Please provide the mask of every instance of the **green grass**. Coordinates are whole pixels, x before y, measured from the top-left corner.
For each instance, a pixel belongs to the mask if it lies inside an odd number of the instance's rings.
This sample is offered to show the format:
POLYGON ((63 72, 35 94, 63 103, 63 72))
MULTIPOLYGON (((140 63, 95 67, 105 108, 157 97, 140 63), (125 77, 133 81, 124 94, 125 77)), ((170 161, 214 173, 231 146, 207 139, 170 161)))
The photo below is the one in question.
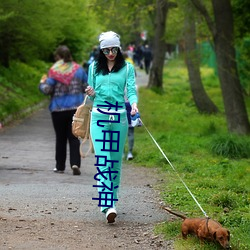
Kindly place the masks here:
POLYGON ((29 65, 19 62, 12 62, 9 69, 3 68, 5 67, 0 67, 0 122, 3 123, 11 115, 16 118, 20 117, 21 111, 30 108, 39 103, 46 98, 39 92, 38 87, 39 82, 42 75, 47 72, 48 68, 47 64, 37 61, 29 65))
MULTIPOLYGON (((191 217, 202 217, 203 214, 182 183, 180 178, 184 181, 208 215, 221 223, 230 230, 232 249, 250 249, 250 220, 249 207, 250 199, 249 195, 250 149, 250 137, 244 136, 231 135, 227 131, 226 119, 224 115, 224 109, 218 80, 211 68, 202 68, 201 72, 206 91, 214 103, 218 106, 220 113, 216 115, 201 115, 197 110, 194 104, 189 86, 186 68, 181 60, 173 60, 164 69, 164 94, 159 94, 143 87, 139 91, 140 100, 139 108, 143 122, 156 140, 174 167, 174 171, 151 139, 144 127, 136 128, 135 132, 134 165, 145 166, 159 169, 163 181, 154 187, 160 191, 162 200, 174 210, 180 211, 191 217)), ((177 220, 157 225, 155 229, 156 233, 162 234, 168 239, 175 239, 175 248, 179 250, 184 249, 217 249, 216 245, 212 243, 205 244, 203 248, 197 239, 190 237, 191 241, 185 242, 179 237, 181 220, 177 220)), ((249 113, 250 100, 246 100, 249 113)))

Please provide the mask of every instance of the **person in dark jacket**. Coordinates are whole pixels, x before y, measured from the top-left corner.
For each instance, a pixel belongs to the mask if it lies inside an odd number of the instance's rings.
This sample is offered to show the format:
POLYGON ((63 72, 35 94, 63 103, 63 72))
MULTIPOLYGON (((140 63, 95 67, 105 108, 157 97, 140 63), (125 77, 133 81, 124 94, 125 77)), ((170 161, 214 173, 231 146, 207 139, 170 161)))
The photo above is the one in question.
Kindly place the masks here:
POLYGON ((143 53, 144 61, 144 65, 146 74, 150 73, 149 72, 150 67, 153 56, 152 57, 152 52, 148 45, 146 43, 145 48, 143 53))

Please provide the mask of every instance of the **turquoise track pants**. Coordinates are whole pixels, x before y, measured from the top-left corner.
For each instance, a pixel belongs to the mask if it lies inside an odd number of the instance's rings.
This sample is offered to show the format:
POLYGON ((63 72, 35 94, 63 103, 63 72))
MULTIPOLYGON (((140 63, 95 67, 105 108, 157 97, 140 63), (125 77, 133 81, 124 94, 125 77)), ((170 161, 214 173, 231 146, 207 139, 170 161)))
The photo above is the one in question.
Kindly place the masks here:
POLYGON ((114 207, 118 199, 118 190, 119 190, 122 171, 122 158, 127 135, 128 131, 128 124, 126 111, 113 115, 107 114, 103 114, 97 111, 93 111, 91 114, 91 121, 90 132, 94 148, 96 160, 96 164, 97 172, 94 178, 98 184, 93 186, 97 188, 98 192, 98 196, 93 198, 93 200, 99 200, 98 206, 100 206, 103 213, 107 208, 114 207), (118 123, 118 117, 120 114, 120 120, 118 123))

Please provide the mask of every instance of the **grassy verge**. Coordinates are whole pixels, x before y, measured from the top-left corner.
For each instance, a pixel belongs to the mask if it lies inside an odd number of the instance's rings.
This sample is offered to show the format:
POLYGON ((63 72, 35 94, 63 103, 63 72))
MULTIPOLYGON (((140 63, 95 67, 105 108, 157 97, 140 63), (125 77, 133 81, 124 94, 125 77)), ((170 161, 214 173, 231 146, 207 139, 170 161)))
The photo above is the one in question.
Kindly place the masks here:
POLYGON ((9 69, 4 68, 0 66, 0 122, 5 124, 11 119, 7 119, 11 116, 15 119, 19 118, 23 115, 22 111, 27 110, 33 110, 34 106, 47 98, 39 92, 38 88, 38 84, 41 77, 48 70, 48 66, 42 62, 36 61, 29 65, 23 63, 17 62, 12 62, 9 69))
MULTIPOLYGON (((155 167, 159 169, 163 181, 157 185, 164 203, 170 206, 174 210, 183 212, 189 217, 201 217, 204 215, 179 179, 182 178, 202 207, 211 218, 217 220, 230 230, 232 249, 250 249, 250 242, 249 238, 250 226, 249 201, 250 141, 250 137, 242 137, 228 134, 223 108, 221 93, 218 80, 210 68, 201 68, 203 82, 210 97, 219 108, 221 113, 217 115, 203 115, 199 114, 192 100, 186 69, 182 61, 176 60, 170 62, 164 69, 164 94, 160 94, 144 88, 139 89, 140 102, 139 107, 143 121, 169 159, 179 176, 175 172, 160 152, 144 128, 136 128, 135 137, 134 163, 139 166, 155 167)), ((179 250, 184 249, 218 249, 214 244, 206 244, 202 247, 197 239, 193 238, 186 242, 179 238, 181 219, 174 220, 176 221, 159 224, 155 229, 157 233, 162 234, 167 238, 175 238, 175 248, 179 250)), ((250 108, 250 101, 248 100, 247 107, 250 108)))

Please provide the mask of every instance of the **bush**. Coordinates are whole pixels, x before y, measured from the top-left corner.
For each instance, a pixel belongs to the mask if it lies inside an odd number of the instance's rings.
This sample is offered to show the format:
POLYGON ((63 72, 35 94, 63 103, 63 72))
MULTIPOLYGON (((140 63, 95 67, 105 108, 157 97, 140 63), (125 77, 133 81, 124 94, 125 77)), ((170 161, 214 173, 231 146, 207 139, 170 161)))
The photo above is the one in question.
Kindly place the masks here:
POLYGON ((9 68, 0 67, 0 122, 5 124, 7 119, 10 115, 14 117, 19 117, 22 112, 23 111, 32 107, 39 103, 46 98, 38 89, 38 85, 41 77, 46 71, 47 73, 48 66, 46 63, 39 61, 33 62, 32 66, 16 61, 12 61, 9 68))
POLYGON ((213 154, 233 159, 248 158, 250 157, 250 148, 248 139, 244 137, 244 138, 234 135, 225 135, 227 136, 221 135, 223 136, 215 137, 212 141, 211 146, 211 150, 213 154))
POLYGON ((232 209, 236 207, 237 205, 235 200, 232 194, 233 193, 224 192, 220 192, 222 193, 215 194, 211 199, 210 203, 215 206, 220 207, 223 209, 226 208, 232 209))

